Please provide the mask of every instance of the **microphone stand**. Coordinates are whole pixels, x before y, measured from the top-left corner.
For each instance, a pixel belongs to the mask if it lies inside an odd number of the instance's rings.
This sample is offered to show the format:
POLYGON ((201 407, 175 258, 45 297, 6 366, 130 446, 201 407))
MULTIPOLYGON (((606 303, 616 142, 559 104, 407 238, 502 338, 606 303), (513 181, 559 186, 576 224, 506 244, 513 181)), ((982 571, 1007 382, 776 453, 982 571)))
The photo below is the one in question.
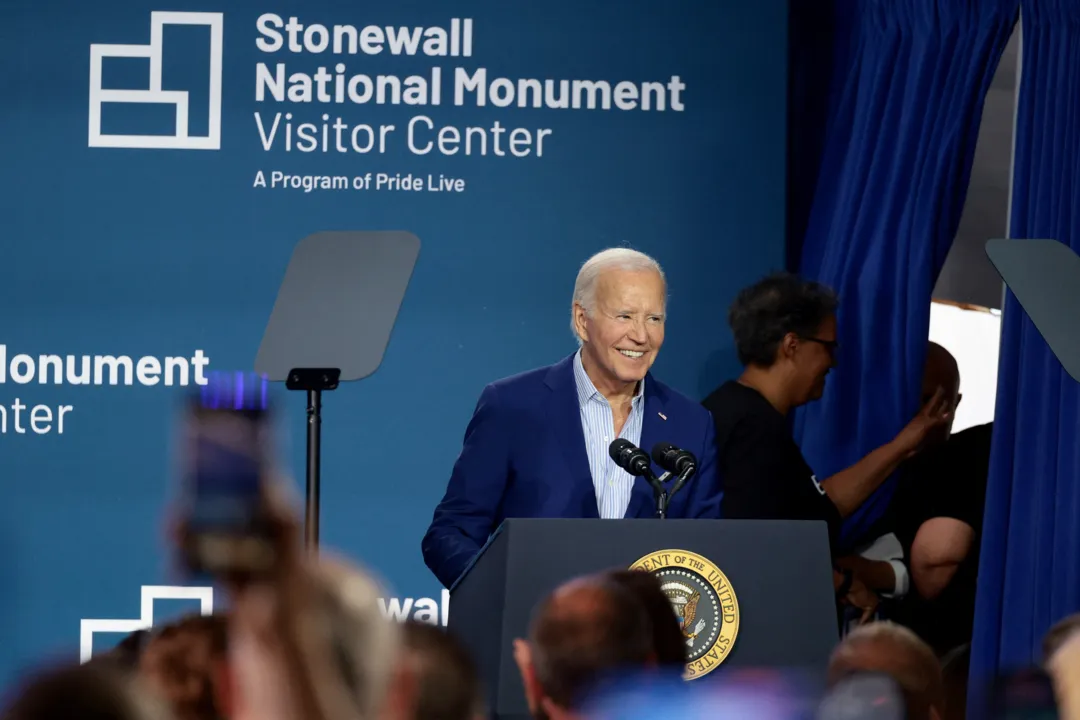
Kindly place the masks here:
POLYGON ((696 471, 696 465, 689 464, 676 476, 676 480, 669 493, 664 487, 664 483, 673 476, 673 472, 665 472, 659 479, 649 469, 646 478, 654 490, 654 497, 657 508, 657 518, 666 519, 668 505, 675 494, 686 484, 696 471))
MULTIPOLYGON (((674 496, 676 492, 682 488, 691 478, 696 472, 696 465, 692 464, 688 464, 678 476, 669 494, 669 498, 674 496)), ((671 473, 667 473, 667 477, 671 475, 671 473)))
POLYGON ((657 510, 657 517, 660 519, 666 519, 668 506, 671 495, 666 490, 663 485, 670 477, 672 473, 668 472, 658 478, 649 470, 646 476, 647 480, 653 488, 655 501, 657 510))

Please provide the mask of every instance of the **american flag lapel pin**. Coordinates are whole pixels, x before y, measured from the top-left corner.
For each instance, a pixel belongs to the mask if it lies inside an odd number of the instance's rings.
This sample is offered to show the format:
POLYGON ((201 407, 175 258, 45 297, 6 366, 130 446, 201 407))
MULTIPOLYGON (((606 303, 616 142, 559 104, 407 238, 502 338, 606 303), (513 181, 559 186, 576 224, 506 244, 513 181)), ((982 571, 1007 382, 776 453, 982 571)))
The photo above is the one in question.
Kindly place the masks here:
POLYGON ((666 421, 668 419, 666 415, 661 412, 658 412, 659 417, 666 421))

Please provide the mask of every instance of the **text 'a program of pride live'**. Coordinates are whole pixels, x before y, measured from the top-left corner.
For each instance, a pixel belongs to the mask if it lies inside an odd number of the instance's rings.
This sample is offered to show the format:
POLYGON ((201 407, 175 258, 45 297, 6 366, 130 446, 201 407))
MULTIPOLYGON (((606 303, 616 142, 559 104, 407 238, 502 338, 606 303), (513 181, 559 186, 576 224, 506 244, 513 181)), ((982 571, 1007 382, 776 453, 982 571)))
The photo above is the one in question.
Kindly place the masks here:
MULTIPOLYGON (((412 75, 356 73, 350 69, 349 56, 394 56, 468 59, 474 55, 473 19, 451 19, 448 27, 407 27, 310 24, 268 12, 256 20, 256 46, 262 53, 287 56, 278 62, 258 62, 255 71, 255 98, 258 103, 294 104, 300 106, 409 106, 437 108, 446 102, 458 106, 559 110, 683 111, 685 85, 677 74, 663 81, 631 82, 600 79, 494 78, 485 67, 459 65, 448 69, 436 65, 412 75), (314 64, 307 56, 319 57, 314 64)), ((264 151, 381 154, 391 152, 398 142, 413 155, 490 155, 506 157, 543 157, 545 139, 554 134, 553 128, 511 127, 496 120, 479 126, 459 127, 440 123, 432 112, 416 115, 399 126, 352 116, 347 112, 320 108, 314 111, 255 111, 254 119, 264 151)))

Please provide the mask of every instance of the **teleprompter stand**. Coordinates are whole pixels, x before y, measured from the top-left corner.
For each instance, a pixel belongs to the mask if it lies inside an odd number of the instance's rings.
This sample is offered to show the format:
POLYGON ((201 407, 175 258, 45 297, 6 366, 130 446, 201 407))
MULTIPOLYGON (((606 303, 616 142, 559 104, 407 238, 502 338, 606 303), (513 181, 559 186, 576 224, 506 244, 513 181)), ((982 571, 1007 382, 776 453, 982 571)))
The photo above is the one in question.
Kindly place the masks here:
POLYGON ((319 534, 321 432, 321 420, 322 392, 336 389, 339 384, 341 372, 339 368, 296 368, 291 370, 286 380, 286 389, 305 391, 307 395, 306 413, 307 419, 305 517, 305 544, 309 549, 317 547, 319 534))
POLYGON ((322 403, 323 393, 337 389, 341 382, 360 380, 374 373, 381 363, 419 253, 420 240, 408 232, 355 232, 318 232, 298 242, 286 271, 255 360, 255 371, 272 381, 284 382, 288 390, 306 392, 307 441, 306 445, 305 546, 314 552, 319 541, 322 403))

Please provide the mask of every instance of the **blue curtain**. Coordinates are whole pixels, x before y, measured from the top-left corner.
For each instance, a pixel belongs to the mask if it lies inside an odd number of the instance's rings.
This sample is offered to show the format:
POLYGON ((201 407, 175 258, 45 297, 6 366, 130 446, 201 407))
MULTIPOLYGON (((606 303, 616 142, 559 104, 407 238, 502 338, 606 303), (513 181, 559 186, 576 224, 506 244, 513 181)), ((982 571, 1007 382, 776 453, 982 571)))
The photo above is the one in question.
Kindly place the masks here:
MULTIPOLYGON (((832 373, 823 399, 800 409, 794 421, 795 436, 820 479, 849 466, 872 449, 890 440, 916 411, 928 332, 930 295, 957 229, 966 194, 984 98, 1018 15, 1018 0, 845 0, 836 9, 848 17, 836 26, 849 28, 850 36, 837 35, 846 57, 837 79, 814 200, 802 249, 800 273, 834 287, 840 293, 838 368, 832 373)), ((846 523, 845 540, 856 540, 883 513, 895 486, 889 481, 846 523)))
POLYGON ((802 244, 810 214, 824 143, 834 68, 837 12, 835 0, 790 0, 788 19, 787 165, 786 180, 786 267, 797 272, 801 259, 802 244))
MULTIPOLYGON (((982 681, 1002 671, 1039 661, 1040 639, 1051 624, 1080 606, 1080 389, 1062 368, 1010 292, 1004 310, 993 445, 982 546, 971 665, 973 694, 982 681)), ((1022 72, 1017 116, 1010 237, 1016 238, 1051 238, 1080 251, 1080 5, 1074 0, 1022 0, 1022 72)))
POLYGON ((801 263, 802 250, 813 202, 830 123, 830 110, 838 104, 837 93, 842 91, 851 59, 854 15, 851 5, 862 0, 790 0, 788 20, 788 95, 786 225, 786 260, 788 269, 797 272, 801 263))

